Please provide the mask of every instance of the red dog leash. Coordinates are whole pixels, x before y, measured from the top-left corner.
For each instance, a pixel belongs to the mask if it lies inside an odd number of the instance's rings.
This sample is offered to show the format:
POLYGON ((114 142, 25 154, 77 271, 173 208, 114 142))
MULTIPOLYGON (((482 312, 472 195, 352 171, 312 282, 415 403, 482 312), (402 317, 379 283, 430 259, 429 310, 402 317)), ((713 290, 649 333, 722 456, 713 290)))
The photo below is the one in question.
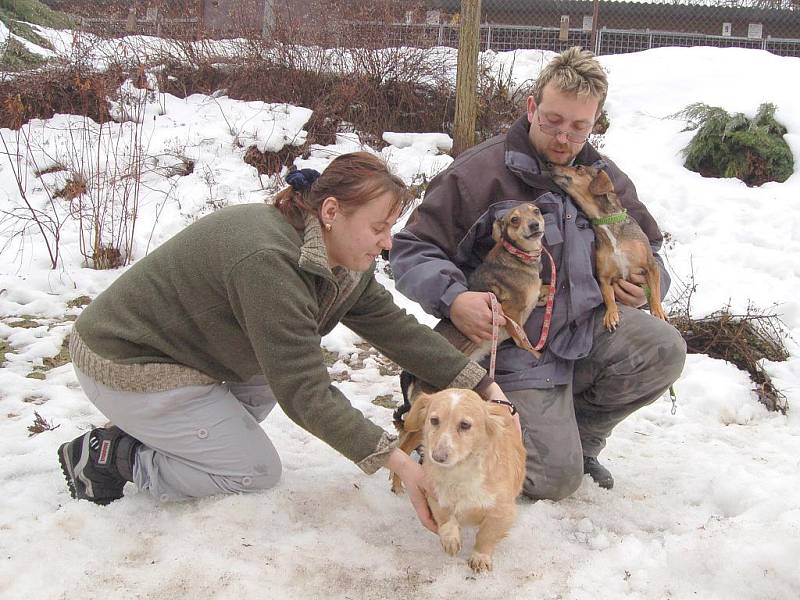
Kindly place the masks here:
MULTIPOLYGON (((506 316, 506 320, 510 323, 522 342, 521 347, 539 357, 539 351, 544 348, 550 329, 552 318, 555 292, 557 283, 555 262, 549 252, 542 246, 542 251, 546 254, 549 260, 551 269, 550 287, 549 288, 541 334, 536 346, 532 346, 521 325, 506 316)), ((499 326, 498 320, 499 314, 499 303, 496 297, 492 292, 488 292, 490 298, 492 314, 492 342, 490 359, 489 376, 494 378, 498 340, 499 326)))

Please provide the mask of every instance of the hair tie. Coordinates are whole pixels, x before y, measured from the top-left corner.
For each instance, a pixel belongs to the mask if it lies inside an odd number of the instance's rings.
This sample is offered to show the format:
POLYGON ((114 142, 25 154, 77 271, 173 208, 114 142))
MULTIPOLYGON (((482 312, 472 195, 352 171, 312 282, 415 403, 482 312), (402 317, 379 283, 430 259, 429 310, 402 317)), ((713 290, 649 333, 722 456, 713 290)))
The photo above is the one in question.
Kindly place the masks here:
POLYGON ((297 170, 293 168, 285 177, 285 181, 297 192, 303 192, 308 190, 319 177, 320 173, 314 169, 306 168, 297 170))

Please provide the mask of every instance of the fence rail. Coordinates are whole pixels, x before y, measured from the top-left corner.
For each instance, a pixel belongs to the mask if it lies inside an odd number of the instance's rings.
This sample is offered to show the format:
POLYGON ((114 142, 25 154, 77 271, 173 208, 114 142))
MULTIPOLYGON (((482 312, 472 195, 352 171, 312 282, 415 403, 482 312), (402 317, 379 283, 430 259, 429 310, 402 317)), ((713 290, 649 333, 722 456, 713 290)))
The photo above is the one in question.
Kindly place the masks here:
POLYGON ((159 18, 154 20, 138 18, 134 20, 122 18, 104 17, 99 18, 78 16, 73 15, 73 19, 79 24, 81 30, 93 33, 105 37, 119 37, 127 35, 149 35, 157 37, 178 35, 182 37, 186 36, 187 31, 197 31, 202 23, 198 17, 159 18))
MULTIPOLYGON (((778 55, 800 57, 800 39, 766 38, 755 38, 666 31, 609 29, 601 28, 597 33, 597 37, 593 51, 597 54, 613 54, 633 52, 662 47, 687 47, 696 46, 735 47, 765 50, 778 55)), ((558 52, 575 45, 591 48, 591 32, 583 29, 568 29, 565 37, 560 28, 534 26, 483 24, 481 28, 481 50, 507 51, 519 49, 538 49, 558 52)), ((459 29, 457 25, 445 24, 435 25, 350 22, 346 30, 341 33, 344 40, 361 40, 393 46, 441 46, 458 47, 459 29)))
MULTIPOLYGON (((578 28, 563 29, 558 27, 485 23, 480 26, 480 50, 508 51, 520 49, 538 49, 558 52, 575 45, 593 49, 597 55, 635 52, 654 48, 704 46, 760 49, 782 56, 800 57, 800 39, 764 37, 758 38, 672 31, 608 28, 598 29, 593 48, 590 30, 578 28)), ((437 46, 458 47, 459 25, 450 23, 432 24, 345 21, 339 31, 338 38, 326 42, 352 45, 355 39, 366 46, 403 46, 424 47, 437 46)), ((193 31, 197 37, 201 35, 201 20, 195 17, 160 19, 156 20, 138 19, 134 22, 128 19, 76 17, 82 29, 106 36, 120 36, 133 33, 158 36, 185 35, 193 31)), ((299 43, 316 43, 310 39, 299 43)))

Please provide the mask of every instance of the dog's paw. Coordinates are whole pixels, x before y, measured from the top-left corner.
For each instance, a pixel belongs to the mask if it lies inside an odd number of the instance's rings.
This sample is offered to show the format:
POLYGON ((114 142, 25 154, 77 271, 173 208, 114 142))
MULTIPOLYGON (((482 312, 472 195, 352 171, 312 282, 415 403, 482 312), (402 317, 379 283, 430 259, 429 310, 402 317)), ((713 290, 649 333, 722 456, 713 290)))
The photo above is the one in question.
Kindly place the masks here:
POLYGON ((391 490, 394 494, 399 495, 403 495, 405 490, 402 482, 400 478, 394 474, 390 476, 391 484, 391 490))
POLYGON ((457 525, 451 525, 450 523, 446 523, 440 527, 439 534, 441 544, 444 551, 450 556, 454 556, 460 552, 461 548, 461 542, 460 533, 457 525))
POLYGON ((473 552, 468 561, 469 565, 474 572, 478 573, 492 570, 492 557, 487 554, 477 552, 473 552))
POLYGON ((461 548, 461 543, 460 536, 456 535, 454 536, 440 537, 442 547, 447 554, 451 556, 455 556, 460 552, 461 548))
POLYGON ((606 311, 603 322, 607 330, 613 332, 619 324, 620 319, 618 311, 606 311))
POLYGON ((660 319, 667 321, 668 319, 660 304, 655 306, 651 306, 650 311, 653 316, 660 319))
POLYGON ((549 293, 550 288, 550 284, 542 284, 539 293, 536 306, 538 307, 545 306, 547 302, 547 298, 549 293))

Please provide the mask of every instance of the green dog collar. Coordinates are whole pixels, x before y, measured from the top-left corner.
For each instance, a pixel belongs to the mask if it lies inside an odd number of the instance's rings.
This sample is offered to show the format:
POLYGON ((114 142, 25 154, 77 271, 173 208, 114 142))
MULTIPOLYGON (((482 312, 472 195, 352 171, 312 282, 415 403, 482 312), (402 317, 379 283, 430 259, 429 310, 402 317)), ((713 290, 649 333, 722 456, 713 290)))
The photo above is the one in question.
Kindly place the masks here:
POLYGON ((621 213, 616 213, 603 217, 599 218, 591 219, 591 225, 606 225, 619 223, 625 221, 627 218, 627 212, 624 208, 621 213))

